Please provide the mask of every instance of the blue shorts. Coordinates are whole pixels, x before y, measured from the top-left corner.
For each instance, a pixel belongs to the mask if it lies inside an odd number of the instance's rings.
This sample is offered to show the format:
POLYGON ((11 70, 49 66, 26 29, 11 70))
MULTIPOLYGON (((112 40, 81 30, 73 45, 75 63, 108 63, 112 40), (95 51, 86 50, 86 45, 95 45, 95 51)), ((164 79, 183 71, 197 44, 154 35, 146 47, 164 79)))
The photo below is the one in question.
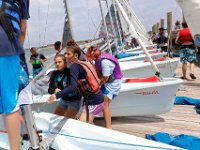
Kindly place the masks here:
POLYGON ((0 64, 1 68, 0 73, 0 113, 7 114, 7 113, 11 113, 19 109, 19 106, 17 105, 18 99, 19 78, 20 72, 20 60, 19 55, 13 55, 11 56, 0 56, 0 64))
POLYGON ((42 71, 42 67, 38 68, 33 68, 33 78, 34 78, 42 71))
POLYGON ((68 101, 64 100, 61 98, 58 105, 60 105, 58 106, 64 109, 74 109, 78 111, 79 111, 79 110, 81 106, 81 100, 78 100, 74 101, 76 100, 72 101, 68 101))
POLYGON ((180 51, 180 62, 185 63, 190 62, 188 63, 193 62, 197 62, 197 58, 195 52, 196 51, 192 48, 182 48, 180 51))

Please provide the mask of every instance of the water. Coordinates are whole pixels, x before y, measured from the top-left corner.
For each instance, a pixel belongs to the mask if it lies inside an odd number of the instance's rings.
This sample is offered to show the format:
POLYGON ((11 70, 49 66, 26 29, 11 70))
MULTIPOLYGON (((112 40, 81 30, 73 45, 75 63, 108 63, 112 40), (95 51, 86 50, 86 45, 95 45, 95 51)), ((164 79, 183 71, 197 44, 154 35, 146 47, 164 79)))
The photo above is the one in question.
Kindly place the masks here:
MULTIPOLYGON (((47 48, 45 49, 38 49, 37 52, 43 54, 47 59, 47 60, 44 64, 43 62, 45 68, 48 64, 53 63, 55 55, 55 51, 54 48, 47 48)), ((28 67, 29 75, 32 75, 32 64, 29 63, 30 58, 31 54, 30 50, 26 50, 25 53, 26 60, 28 67)))

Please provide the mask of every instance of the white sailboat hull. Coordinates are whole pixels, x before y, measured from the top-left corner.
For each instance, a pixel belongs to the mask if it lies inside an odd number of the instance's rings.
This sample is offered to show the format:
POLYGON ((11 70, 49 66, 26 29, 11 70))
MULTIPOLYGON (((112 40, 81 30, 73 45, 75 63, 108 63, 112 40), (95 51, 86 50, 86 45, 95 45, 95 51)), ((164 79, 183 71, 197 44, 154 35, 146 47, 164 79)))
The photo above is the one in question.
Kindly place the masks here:
POLYGON ((127 83, 122 84, 122 87, 120 93, 116 98, 116 99, 112 101, 110 107, 112 116, 114 117, 121 116, 136 116, 151 115, 155 115, 165 113, 171 109, 173 105, 175 97, 175 95, 179 87, 180 87, 181 81, 180 79, 170 78, 164 78, 164 80, 160 82, 138 83, 127 83))
MULTIPOLYGON (((117 150, 115 149, 122 150, 156 150, 160 149, 171 150, 178 150, 182 148, 180 148, 161 143, 156 142, 141 138, 131 135, 108 129, 97 126, 82 122, 72 119, 65 119, 62 117, 53 114, 47 113, 41 112, 43 113, 34 113, 35 120, 37 129, 43 132, 42 135, 43 139, 47 137, 54 139, 50 146, 57 150, 91 150, 117 150), (61 131, 55 132, 53 130, 56 126, 61 131), (64 122, 62 126, 58 127, 58 123, 64 122)), ((5 149, 9 149, 8 142, 7 133, 3 134, 0 134, 0 147, 5 149)), ((29 144, 24 144, 23 149, 28 149, 26 146, 29 144)), ((4 130, 6 129, 2 125, 0 129, 4 130)))
MULTIPOLYGON (((149 58, 145 55, 147 54, 140 54, 136 56, 125 57, 127 58, 122 58, 118 59, 119 62, 130 61, 132 61, 145 60, 149 58)), ((163 54, 161 53, 154 53, 149 55, 153 58, 151 59, 156 59, 164 57, 163 56, 163 54)))
MULTIPOLYGON (((168 111, 172 108, 174 101, 175 95, 180 85, 182 80, 173 78, 164 78, 163 81, 159 82, 153 82, 123 83, 119 94, 116 98, 116 99, 112 101, 110 107, 111 113, 113 117, 122 116, 132 116, 153 115, 160 114, 164 113, 168 111)), ((34 103, 32 106, 33 110, 39 112, 49 112, 53 113, 58 102, 59 101, 57 101, 50 105, 45 103, 49 95, 38 95, 33 97, 34 101, 34 103)))
MULTIPOLYGON (((150 62, 138 61, 128 61, 124 62, 120 62, 120 67, 123 73, 123 77, 125 78, 138 77, 144 77, 151 76, 155 74, 155 71, 151 65, 150 62)), ((158 68, 160 72, 162 77, 173 77, 175 75, 175 71, 179 60, 178 58, 173 58, 175 59, 171 59, 163 61, 155 61, 155 63, 158 68)))

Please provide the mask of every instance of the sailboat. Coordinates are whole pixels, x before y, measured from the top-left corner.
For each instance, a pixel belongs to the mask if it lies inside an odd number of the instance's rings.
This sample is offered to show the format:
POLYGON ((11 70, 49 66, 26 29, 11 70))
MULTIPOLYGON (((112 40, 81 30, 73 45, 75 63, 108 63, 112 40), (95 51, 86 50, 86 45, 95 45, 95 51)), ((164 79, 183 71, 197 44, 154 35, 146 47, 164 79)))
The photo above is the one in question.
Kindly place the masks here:
POLYGON ((179 5, 180 6, 188 25, 189 26, 193 36, 195 36, 195 35, 200 33, 199 25, 200 21, 199 15, 200 11, 200 2, 197 0, 192 0, 188 1, 182 0, 176 0, 179 5))
MULTIPOLYGON (((150 62, 137 62, 138 64, 137 66, 144 64, 148 66, 148 68, 143 69, 143 72, 137 68, 134 70, 129 68, 134 68, 133 62, 129 61, 130 62, 119 62, 124 63, 121 67, 125 77, 123 80, 122 87, 119 94, 114 103, 111 103, 111 108, 112 116, 122 116, 141 115, 145 114, 150 115, 160 114, 169 111, 173 104, 175 94, 179 87, 181 83, 180 79, 171 78, 167 78, 160 79, 154 76, 155 71, 150 67, 150 62), (133 111, 133 108, 140 107, 137 112, 133 111), (128 108, 128 106, 130 110, 125 113, 124 109, 128 108), (146 72, 149 67, 152 71, 146 72), (158 107, 158 105, 163 106, 165 107, 158 107), (147 109, 148 106, 150 108, 151 105, 151 109, 147 109), (167 90, 172 89, 172 92, 167 90), (146 77, 148 76, 152 76, 154 77, 146 77), (132 77, 137 77, 135 79, 132 77)), ((34 111, 40 110, 48 112, 54 111, 55 106, 56 102, 52 105, 44 105, 49 95, 47 91, 48 87, 48 80, 47 78, 51 75, 51 71, 46 74, 45 80, 43 86, 40 81, 40 83, 34 82, 35 86, 38 87, 37 84, 41 84, 39 85, 43 88, 39 88, 38 92, 35 92, 33 96, 33 102, 34 100, 33 109, 34 111)), ((172 64, 171 70, 161 72, 161 75, 165 73, 170 73, 170 77, 174 74, 174 69, 172 64)), ((161 70, 166 66, 160 65, 158 60, 157 63, 161 70)), ((174 62, 178 61, 174 59, 174 62)), ((167 65, 170 63, 166 64, 167 65)))
MULTIPOLYGON (((41 103, 41 99, 33 104, 33 109, 37 112, 37 103, 42 113, 34 113, 34 121, 36 124, 37 129, 41 131, 40 136, 42 136, 42 142, 35 140, 38 145, 43 149, 47 149, 50 147, 57 150, 68 149, 105 149, 109 150, 120 149, 139 149, 143 150, 154 149, 164 149, 177 150, 181 148, 179 148, 160 143, 155 142, 140 138, 115 131, 96 126, 70 119, 63 118, 50 113, 48 113, 54 109, 49 110, 45 110, 46 106, 45 102, 47 97, 50 96, 43 93, 42 97, 44 101, 41 103)), ((163 113, 171 109, 173 102, 174 96, 181 83, 180 79, 171 78, 167 78, 161 79, 156 76, 151 78, 123 79, 122 88, 119 97, 121 99, 116 100, 111 106, 111 111, 114 116, 140 115, 144 115, 158 114, 163 113), (134 112, 133 110, 137 110, 134 112)), ((0 147, 5 149, 9 149, 8 143, 7 132, 5 131, 4 124, 0 124, 0 147)), ((47 80, 43 80, 45 81, 40 83, 36 81, 42 73, 32 80, 31 84, 40 86, 39 93, 44 88, 42 84, 48 84, 47 80)), ((35 146, 32 142, 31 145, 27 144, 23 139, 24 145, 21 146, 26 149, 35 146)), ((119 1, 115 0, 119 8, 121 9, 120 6, 119 1)), ((33 126, 26 126, 29 128, 33 129, 33 126)), ((33 96, 38 96, 33 93, 33 96)), ((33 136, 29 135, 30 139, 33 136)), ((142 44, 141 47, 145 49, 142 44)))
POLYGON ((199 15, 200 13, 200 1, 198 0, 187 0, 189 1, 183 0, 176 0, 179 5, 181 8, 184 15, 185 20, 186 20, 188 25, 190 29, 194 39, 196 40, 196 43, 199 47, 200 45, 200 27, 199 29, 200 19, 199 15))

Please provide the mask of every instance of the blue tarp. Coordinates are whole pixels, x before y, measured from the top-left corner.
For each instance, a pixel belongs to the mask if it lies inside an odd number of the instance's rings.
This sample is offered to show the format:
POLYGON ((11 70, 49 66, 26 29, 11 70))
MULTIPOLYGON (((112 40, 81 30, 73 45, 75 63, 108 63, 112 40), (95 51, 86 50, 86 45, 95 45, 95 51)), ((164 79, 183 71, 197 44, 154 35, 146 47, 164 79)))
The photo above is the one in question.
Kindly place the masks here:
POLYGON ((167 133, 161 132, 159 132, 153 135, 147 134, 146 133, 146 138, 151 140, 160 142, 175 146, 183 148, 189 150, 199 150, 200 148, 200 138, 188 135, 182 134, 177 136, 173 136, 167 133))
POLYGON ((196 99, 188 97, 182 96, 176 96, 174 103, 174 104, 181 105, 195 105, 196 112, 200 114, 200 99, 196 99))
POLYGON ((116 58, 118 59, 123 58, 134 56, 138 56, 140 54, 130 53, 119 53, 121 54, 116 54, 115 57, 116 58))

